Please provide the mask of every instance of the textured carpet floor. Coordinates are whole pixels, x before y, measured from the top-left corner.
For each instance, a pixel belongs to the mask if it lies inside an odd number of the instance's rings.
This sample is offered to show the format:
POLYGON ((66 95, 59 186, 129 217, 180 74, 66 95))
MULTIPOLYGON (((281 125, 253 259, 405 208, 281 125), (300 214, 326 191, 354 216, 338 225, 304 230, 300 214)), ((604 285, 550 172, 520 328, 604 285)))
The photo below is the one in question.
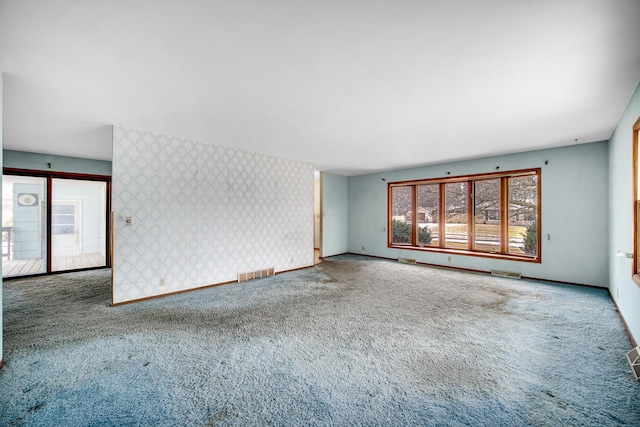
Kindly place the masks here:
POLYGON ((110 271, 104 270, 12 281, 4 283, 5 349, 6 365, 0 373, 0 425, 68 426, 153 425, 536 425, 640 425, 640 385, 635 382, 623 355, 631 348, 619 318, 605 290, 520 281, 429 268, 354 256, 341 256, 326 260, 316 267, 259 280, 229 285, 113 308, 109 307, 110 271))

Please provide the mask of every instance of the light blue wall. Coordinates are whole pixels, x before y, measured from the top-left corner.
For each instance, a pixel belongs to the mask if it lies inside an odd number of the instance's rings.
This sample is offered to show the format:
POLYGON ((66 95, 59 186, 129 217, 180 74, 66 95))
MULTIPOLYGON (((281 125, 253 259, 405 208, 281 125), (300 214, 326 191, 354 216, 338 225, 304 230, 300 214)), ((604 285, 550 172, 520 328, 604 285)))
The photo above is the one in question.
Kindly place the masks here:
POLYGON ((420 262, 485 271, 495 269, 520 272, 523 276, 603 287, 609 286, 608 261, 608 153, 607 141, 530 152, 359 176, 349 177, 349 252, 392 258, 407 257, 416 259, 420 262), (387 182, 495 172, 497 167, 502 171, 541 167, 542 198, 542 264, 410 250, 387 248, 387 182))
POLYGON ((632 335, 638 342, 640 338, 640 288, 632 280, 632 259, 618 257, 614 255, 619 249, 626 252, 633 252, 633 162, 632 131, 634 123, 640 116, 640 85, 635 92, 610 140, 609 146, 610 178, 609 192, 610 230, 610 250, 607 255, 610 268, 610 292, 618 305, 620 312, 626 321, 632 335))
POLYGON ((322 204, 322 249, 321 253, 324 258, 330 256, 348 252, 348 178, 343 176, 324 172, 321 174, 322 204))
POLYGON ((111 162, 107 161, 96 160, 62 156, 26 152, 10 150, 3 150, 3 167, 36 170, 78 173, 111 176, 111 162), (51 168, 48 167, 50 162, 51 168))

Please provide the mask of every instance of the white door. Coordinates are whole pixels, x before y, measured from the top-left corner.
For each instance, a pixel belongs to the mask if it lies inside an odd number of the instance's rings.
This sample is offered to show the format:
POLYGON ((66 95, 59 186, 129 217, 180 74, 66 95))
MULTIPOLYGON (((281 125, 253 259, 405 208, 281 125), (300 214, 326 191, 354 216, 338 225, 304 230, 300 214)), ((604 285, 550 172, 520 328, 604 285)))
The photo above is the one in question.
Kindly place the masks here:
POLYGON ((54 201, 52 204, 52 253, 57 257, 79 256, 82 252, 81 226, 82 222, 81 201, 54 201))

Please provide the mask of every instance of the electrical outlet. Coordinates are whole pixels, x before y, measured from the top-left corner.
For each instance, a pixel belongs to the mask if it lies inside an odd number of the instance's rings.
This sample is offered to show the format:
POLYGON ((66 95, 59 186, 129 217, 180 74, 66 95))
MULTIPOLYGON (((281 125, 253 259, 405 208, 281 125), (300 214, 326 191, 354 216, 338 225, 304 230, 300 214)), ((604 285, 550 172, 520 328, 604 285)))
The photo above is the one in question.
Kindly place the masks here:
POLYGON ((125 219, 126 226, 127 225, 132 225, 132 218, 131 216, 127 216, 125 219))
POLYGON ((160 287, 164 287, 165 285, 165 278, 160 278, 159 285, 160 287))
POLYGON ((448 256, 447 259, 448 262, 451 262, 451 256, 448 256))
POLYGON ((365 246, 363 244, 362 249, 363 252, 365 250, 365 246))

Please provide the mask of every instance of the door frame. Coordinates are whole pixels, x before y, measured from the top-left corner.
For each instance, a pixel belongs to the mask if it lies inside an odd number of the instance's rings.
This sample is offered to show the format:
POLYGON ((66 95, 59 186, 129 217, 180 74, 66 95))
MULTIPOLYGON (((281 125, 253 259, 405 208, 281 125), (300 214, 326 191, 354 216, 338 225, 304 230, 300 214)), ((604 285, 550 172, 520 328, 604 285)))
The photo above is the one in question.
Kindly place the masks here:
POLYGON ((46 266, 45 273, 41 273, 32 275, 16 276, 11 276, 10 278, 25 277, 69 272, 74 271, 80 271, 112 267, 112 262, 111 241, 112 237, 111 228, 111 175, 98 175, 64 172, 33 170, 29 169, 9 168, 3 168, 3 175, 8 175, 46 178, 46 266), (57 271, 52 271, 52 207, 53 179, 64 179, 105 182, 105 228, 105 265, 101 266, 57 271))

